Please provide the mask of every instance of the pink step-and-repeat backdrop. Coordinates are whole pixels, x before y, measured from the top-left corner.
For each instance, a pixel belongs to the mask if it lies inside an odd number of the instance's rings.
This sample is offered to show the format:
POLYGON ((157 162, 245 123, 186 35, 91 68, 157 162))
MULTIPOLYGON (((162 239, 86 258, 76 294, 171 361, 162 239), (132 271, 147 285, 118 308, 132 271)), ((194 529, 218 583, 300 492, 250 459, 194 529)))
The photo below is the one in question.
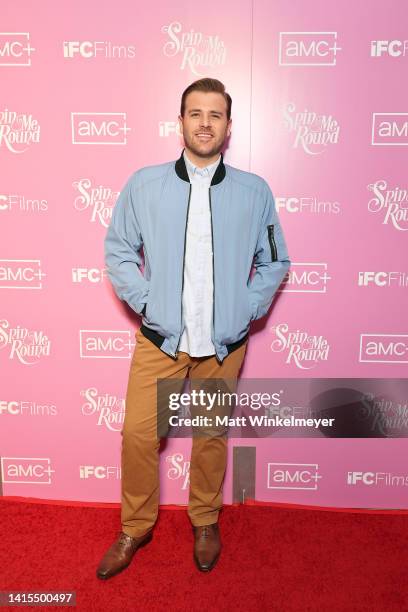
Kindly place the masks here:
MULTIPOLYGON (((154 1, 30 2, 5 0, 1 3, 0 62, 0 420, 1 494, 52 499, 109 502, 120 501, 120 434, 129 366, 140 319, 115 297, 104 269, 103 242, 117 196, 130 174, 140 167, 179 158, 182 145, 177 123, 181 93, 188 84, 204 75, 221 79, 232 96, 233 128, 225 162, 263 176, 272 188, 293 263, 268 317, 253 325, 242 378, 391 379, 405 379, 408 365, 407 291, 408 162, 408 26, 406 2, 312 0, 248 0, 204 3, 154 1)), ((408 508, 408 397, 385 394, 375 402, 363 437, 317 430, 297 436, 277 427, 268 438, 231 438, 224 502, 249 499, 338 507, 408 508), (374 437, 368 430, 379 413, 385 426, 374 437)), ((161 452, 161 503, 187 503, 190 439, 172 438, 161 452)))

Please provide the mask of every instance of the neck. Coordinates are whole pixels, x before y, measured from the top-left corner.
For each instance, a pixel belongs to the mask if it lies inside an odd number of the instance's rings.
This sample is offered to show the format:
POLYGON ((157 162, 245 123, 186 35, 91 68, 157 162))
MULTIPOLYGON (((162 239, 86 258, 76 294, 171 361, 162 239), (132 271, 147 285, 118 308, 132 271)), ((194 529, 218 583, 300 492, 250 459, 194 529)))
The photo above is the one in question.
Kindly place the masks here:
POLYGON ((220 156, 220 151, 214 155, 210 157, 201 157, 194 154, 189 148, 185 147, 185 151, 188 158, 194 165, 200 168, 203 168, 215 162, 220 156))

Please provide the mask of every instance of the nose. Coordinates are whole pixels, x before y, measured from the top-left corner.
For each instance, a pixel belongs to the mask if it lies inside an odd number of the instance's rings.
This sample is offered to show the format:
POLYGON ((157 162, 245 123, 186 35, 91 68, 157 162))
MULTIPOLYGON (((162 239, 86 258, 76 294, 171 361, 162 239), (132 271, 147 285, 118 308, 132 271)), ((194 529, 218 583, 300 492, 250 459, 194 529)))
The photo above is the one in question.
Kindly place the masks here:
POLYGON ((204 115, 203 114, 200 123, 200 127, 204 127, 203 128, 211 125, 211 123, 210 116, 207 117, 204 115))

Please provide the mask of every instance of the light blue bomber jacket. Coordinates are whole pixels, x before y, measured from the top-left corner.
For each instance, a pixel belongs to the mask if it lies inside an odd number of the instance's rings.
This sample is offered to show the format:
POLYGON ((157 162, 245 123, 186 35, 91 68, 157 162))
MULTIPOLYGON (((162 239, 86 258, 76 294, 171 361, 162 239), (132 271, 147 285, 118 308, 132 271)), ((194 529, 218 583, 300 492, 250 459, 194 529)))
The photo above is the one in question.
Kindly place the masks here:
MULTIPOLYGON (((132 174, 118 197, 105 240, 105 258, 107 273, 119 298, 127 302, 131 308, 142 316, 141 332, 168 355, 176 359, 183 329, 182 294, 183 289, 186 231, 191 192, 191 186, 182 151, 179 160, 141 168, 132 174), (144 255, 144 274, 141 270, 142 259, 141 252, 142 246, 144 255)), ((251 322, 266 315, 277 291, 290 266, 288 251, 271 190, 265 180, 253 173, 240 170, 224 163, 222 154, 209 189, 213 252, 213 319, 211 336, 219 362, 246 341, 251 322), (255 270, 251 278, 252 264, 255 270)))

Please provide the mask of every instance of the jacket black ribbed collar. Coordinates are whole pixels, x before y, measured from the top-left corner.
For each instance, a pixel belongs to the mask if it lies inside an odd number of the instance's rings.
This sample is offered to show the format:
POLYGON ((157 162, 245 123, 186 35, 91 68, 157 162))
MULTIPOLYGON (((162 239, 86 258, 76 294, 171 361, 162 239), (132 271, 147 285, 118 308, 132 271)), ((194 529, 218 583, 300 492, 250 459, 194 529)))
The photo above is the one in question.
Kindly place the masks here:
MULTIPOLYGON (((179 178, 187 182, 190 182, 189 177, 184 158, 183 154, 184 152, 184 147, 179 158, 175 164, 175 171, 179 178)), ((223 155, 220 151, 221 158, 219 163, 214 174, 210 185, 215 185, 221 182, 225 178, 226 174, 225 166, 223 162, 223 155)))

